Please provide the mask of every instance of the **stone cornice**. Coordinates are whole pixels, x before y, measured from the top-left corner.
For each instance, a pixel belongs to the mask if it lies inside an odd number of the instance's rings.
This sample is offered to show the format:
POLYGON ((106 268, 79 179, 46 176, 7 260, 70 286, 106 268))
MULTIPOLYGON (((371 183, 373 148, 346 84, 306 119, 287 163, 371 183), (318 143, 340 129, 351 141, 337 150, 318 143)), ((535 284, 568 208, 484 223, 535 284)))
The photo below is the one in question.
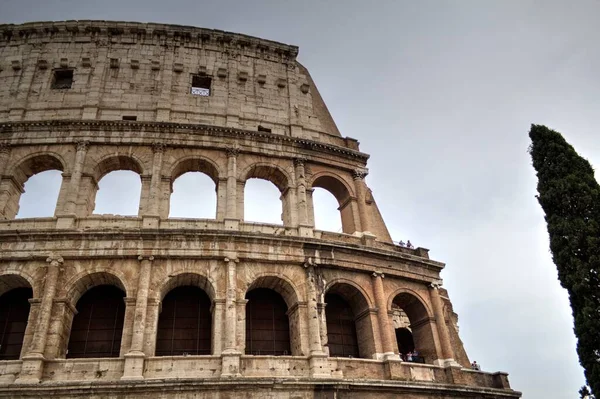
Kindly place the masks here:
POLYGON ((59 41, 96 41, 101 38, 113 42, 121 42, 125 44, 154 41, 161 43, 183 46, 190 45, 203 46, 211 44, 218 47, 240 50, 250 50, 261 56, 270 56, 283 62, 290 61, 295 61, 298 53, 298 47, 242 34, 210 29, 189 26, 149 23, 91 20, 75 21, 35 22, 20 24, 0 24, 0 42, 27 42, 41 39, 59 41))
MULTIPOLYGON (((124 131, 158 133, 182 133, 197 132, 209 135, 222 136, 243 140, 251 139, 257 141, 271 143, 280 143, 292 146, 299 150, 327 153, 360 161, 366 163, 370 155, 340 146, 324 143, 318 141, 287 136, 271 133, 254 131, 209 125, 166 122, 111 121, 91 120, 46 120, 42 121, 0 122, 0 137, 15 132, 51 132, 55 131, 60 132, 67 130, 83 132, 94 131, 124 131)), ((91 144, 118 145, 123 143, 113 140, 107 142, 96 140, 91 136, 85 138, 91 144)), ((138 145, 152 145, 154 141, 146 142, 140 139, 138 145)), ((177 143, 177 147, 194 146, 191 144, 177 143)), ((344 138, 337 138, 340 142, 344 142, 344 138)), ((18 145, 18 142, 13 142, 12 145, 18 145)), ((164 144, 175 146, 171 143, 164 144)), ((135 144, 127 142, 128 145, 135 144)))

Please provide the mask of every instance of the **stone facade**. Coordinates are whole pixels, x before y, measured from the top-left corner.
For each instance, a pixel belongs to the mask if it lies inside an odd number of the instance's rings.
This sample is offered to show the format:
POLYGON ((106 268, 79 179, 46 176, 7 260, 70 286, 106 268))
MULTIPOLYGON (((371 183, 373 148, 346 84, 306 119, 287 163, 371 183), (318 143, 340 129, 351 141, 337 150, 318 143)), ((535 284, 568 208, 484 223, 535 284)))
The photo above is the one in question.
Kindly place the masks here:
POLYGON ((359 151, 358 141, 341 136, 306 69, 296 61, 297 47, 227 32, 169 25, 90 21, 0 25, 0 296, 20 287, 31 288, 30 309, 19 358, 0 361, 0 397, 202 397, 364 398, 405 396, 409 398, 520 398, 520 393, 510 389, 506 373, 473 371, 458 334, 457 322, 447 292, 439 286, 443 263, 429 259, 427 248, 402 248, 393 243, 365 180, 367 155, 359 151), (163 300, 174 288, 188 286, 199 287, 211 300, 210 355, 156 356, 157 332, 163 300), (79 301, 91 288, 108 285, 116 287, 124 293, 123 327, 118 357, 70 358, 67 352, 79 301), (260 288, 271 290, 282 297, 288 312, 290 353, 280 356, 247 353, 247 292, 260 288), (207 174, 216 184, 217 207, 215 220, 168 218, 173 181, 190 170, 207 174), (92 215, 99 179, 116 169, 138 172, 142 185, 138 216, 92 215), (15 220, 24 184, 31 175, 53 169, 62 171, 62 183, 54 217, 15 220), (244 222, 244 184, 250 177, 270 180, 281 192, 283 226, 244 222), (352 309, 359 357, 333 356, 330 352, 325 295, 338 295, 352 309), (317 187, 330 191, 339 202, 343 234, 314 230, 312 191, 317 187), (395 334, 397 328, 408 328, 425 363, 402 362, 395 334), (193 95, 191 89, 196 78, 208 83, 209 95, 193 95))

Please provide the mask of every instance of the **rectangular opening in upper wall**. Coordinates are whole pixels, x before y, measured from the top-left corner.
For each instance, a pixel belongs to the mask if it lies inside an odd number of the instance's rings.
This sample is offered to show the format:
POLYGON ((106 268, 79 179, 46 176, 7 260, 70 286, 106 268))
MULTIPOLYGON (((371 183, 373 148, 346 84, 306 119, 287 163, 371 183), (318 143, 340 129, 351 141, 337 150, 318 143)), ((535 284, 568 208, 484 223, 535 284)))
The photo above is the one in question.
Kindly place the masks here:
POLYGON ((63 69, 61 70, 55 70, 51 87, 53 89, 69 89, 72 87, 73 79, 73 70, 69 69, 63 69))
POLYGON ((192 81, 191 94, 199 96, 210 96, 211 83, 212 79, 207 76, 196 75, 192 75, 192 81))
POLYGON ((137 121, 137 116, 122 116, 122 120, 127 121, 137 121))

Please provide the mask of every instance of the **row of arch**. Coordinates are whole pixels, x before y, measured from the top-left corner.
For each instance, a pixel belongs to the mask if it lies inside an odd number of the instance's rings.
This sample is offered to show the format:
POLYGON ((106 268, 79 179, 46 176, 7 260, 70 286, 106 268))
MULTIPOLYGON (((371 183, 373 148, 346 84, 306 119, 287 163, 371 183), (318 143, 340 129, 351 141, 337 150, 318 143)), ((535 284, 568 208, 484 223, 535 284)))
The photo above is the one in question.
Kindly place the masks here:
MULTIPOLYGON (((138 175, 140 204, 137 214, 141 215, 149 211, 144 199, 154 196, 159 198, 161 217, 167 217, 173 211, 170 206, 170 197, 176 180, 187 173, 199 173, 207 177, 214 185, 214 193, 209 197, 216 198, 216 206, 215 219, 221 219, 232 215, 225 215, 225 196, 231 195, 226 190, 236 189, 238 201, 236 219, 244 220, 244 186, 249 179, 260 179, 270 182, 277 190, 281 219, 284 225, 293 226, 300 222, 291 214, 297 207, 296 201, 303 201, 294 197, 299 183, 298 172, 304 180, 304 172, 299 172, 290 160, 285 168, 276 163, 255 162, 244 166, 233 177, 236 183, 236 188, 227 187, 227 181, 232 177, 231 172, 203 155, 195 155, 165 162, 165 167, 154 173, 161 173, 158 191, 149 196, 151 167, 132 154, 122 155, 112 153, 89 165, 90 161, 81 166, 82 172, 77 191, 77 211, 80 217, 93 213, 99 183, 106 175, 119 171, 126 171, 138 175)), ((312 201, 312 190, 321 189, 331 196, 331 202, 335 203, 341 215, 341 230, 346 233, 352 233, 357 230, 359 221, 356 212, 349 204, 356 199, 356 192, 350 173, 321 170, 313 175, 307 176, 305 184, 307 199, 308 224, 314 224, 314 212, 312 201)), ((13 166, 7 167, 3 184, 15 186, 5 191, 10 193, 9 198, 0 198, 0 215, 9 220, 17 215, 24 184, 34 175, 52 170, 61 172, 70 176, 71 171, 61 155, 53 152, 47 152, 30 155, 13 166)), ((62 184, 60 188, 56 190, 58 203, 56 207, 56 213, 64 211, 69 189, 62 184)))
MULTIPOLYGON (((161 289, 161 306, 154 332, 154 356, 214 355, 214 341, 215 294, 212 283, 201 275, 181 274, 168 281, 161 289)), ((69 297, 77 310, 71 321, 65 357, 70 358, 97 357, 118 357, 123 355, 122 345, 126 308, 125 298, 127 289, 116 275, 99 272, 81 278, 69 291, 69 297)), ((240 343, 244 353, 251 355, 306 355, 299 350, 300 332, 294 312, 300 302, 295 289, 289 281, 273 276, 262 276, 249 285, 245 297, 245 341, 240 343)), ((373 358, 375 351, 374 327, 370 316, 373 310, 366 295, 359 286, 347 281, 338 281, 328 286, 322 297, 321 334, 325 339, 323 343, 330 356, 373 358)), ((0 360, 18 359, 21 354, 28 321, 30 321, 29 302, 34 293, 27 280, 15 275, 0 276, 0 360)), ((388 312, 391 319, 402 314, 410 320, 406 325, 395 323, 397 353, 405 353, 417 347, 427 360, 431 361, 437 358, 430 313, 427 306, 414 292, 402 292, 391 295, 388 312)))

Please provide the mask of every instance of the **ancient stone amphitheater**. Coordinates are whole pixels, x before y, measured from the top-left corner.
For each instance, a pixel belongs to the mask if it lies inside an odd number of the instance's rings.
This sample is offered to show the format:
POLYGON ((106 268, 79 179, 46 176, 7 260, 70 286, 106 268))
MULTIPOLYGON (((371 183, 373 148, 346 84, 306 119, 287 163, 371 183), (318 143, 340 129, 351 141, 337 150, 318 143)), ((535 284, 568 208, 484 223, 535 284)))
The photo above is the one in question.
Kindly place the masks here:
POLYGON ((98 21, 71 21, 0 25, 0 397, 181 398, 394 398, 519 398, 520 393, 510 389, 506 373, 473 371, 458 334, 457 319, 446 291, 440 287, 443 263, 429 259, 428 249, 394 246, 365 179, 368 155, 360 152, 358 141, 341 136, 306 68, 297 62, 298 47, 233 33, 185 26, 98 21), (187 172, 203 172, 215 182, 216 219, 169 219, 170 196, 175 179, 187 172), (93 215, 99 180, 117 169, 139 173, 142 188, 138 216, 93 215), (33 175, 49 170, 62 171, 62 182, 53 218, 16 218, 25 182, 33 175), (269 180, 281 191, 282 226, 244 221, 245 181, 254 178, 269 180), (343 233, 315 230, 312 191, 322 187, 338 199, 343 233), (405 355, 418 350, 410 362, 405 355))

